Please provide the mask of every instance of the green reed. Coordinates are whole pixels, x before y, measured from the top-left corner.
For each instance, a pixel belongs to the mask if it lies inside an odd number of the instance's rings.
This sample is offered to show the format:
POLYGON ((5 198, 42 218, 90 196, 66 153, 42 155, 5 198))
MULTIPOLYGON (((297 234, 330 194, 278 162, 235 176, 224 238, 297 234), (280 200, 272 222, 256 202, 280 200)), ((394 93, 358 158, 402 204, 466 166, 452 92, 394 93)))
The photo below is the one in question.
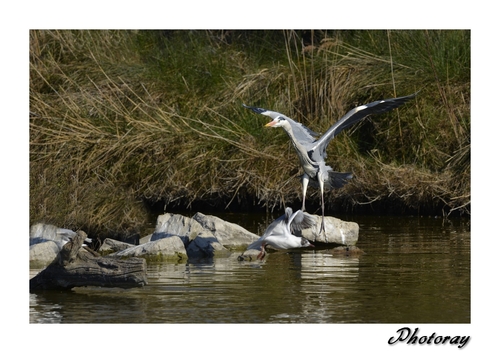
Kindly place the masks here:
MULTIPOLYGON (((322 133, 351 108, 374 100, 420 92, 415 100, 390 113, 372 117, 340 134, 328 147, 328 162, 336 171, 353 171, 355 178, 344 188, 327 194, 327 209, 336 212, 389 209, 443 215, 470 214, 470 31, 89 31, 44 31, 30 31, 30 222, 42 221, 99 231, 132 231, 143 226, 148 218, 148 208, 163 203, 167 209, 198 206, 216 209, 272 209, 300 205, 300 170, 295 152, 282 130, 265 129, 266 118, 252 113, 242 107, 242 103, 279 111, 322 133)), ((318 206, 318 196, 311 189, 308 199, 311 212, 318 206)))

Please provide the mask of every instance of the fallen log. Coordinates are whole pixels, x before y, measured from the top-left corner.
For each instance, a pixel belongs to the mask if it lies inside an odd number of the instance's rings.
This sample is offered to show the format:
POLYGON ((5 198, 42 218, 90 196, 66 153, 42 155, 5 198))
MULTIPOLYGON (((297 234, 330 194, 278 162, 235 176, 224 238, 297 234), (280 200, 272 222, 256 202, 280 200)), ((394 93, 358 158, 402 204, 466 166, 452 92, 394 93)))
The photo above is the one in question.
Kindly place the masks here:
POLYGON ((58 258, 46 268, 30 280, 30 291, 53 289, 70 289, 74 287, 91 286, 127 288, 138 287, 143 286, 147 284, 146 275, 146 261, 141 258, 118 259, 110 257, 102 257, 98 254, 87 247, 81 247, 87 236, 84 231, 77 231, 77 235, 64 245, 59 253, 58 258))

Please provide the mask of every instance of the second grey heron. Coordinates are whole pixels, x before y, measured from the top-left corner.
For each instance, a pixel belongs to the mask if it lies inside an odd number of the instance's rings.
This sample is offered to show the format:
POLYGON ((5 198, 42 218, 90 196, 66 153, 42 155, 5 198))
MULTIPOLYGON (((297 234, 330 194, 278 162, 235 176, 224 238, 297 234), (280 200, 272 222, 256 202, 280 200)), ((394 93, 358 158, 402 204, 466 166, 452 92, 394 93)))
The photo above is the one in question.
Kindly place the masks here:
POLYGON ((351 126, 365 117, 371 114, 377 114, 389 111, 400 106, 416 96, 417 93, 406 96, 375 101, 352 109, 327 130, 319 139, 315 138, 319 135, 303 125, 280 113, 261 108, 248 106, 243 104, 244 107, 250 109, 255 112, 269 117, 273 120, 264 126, 269 127, 282 127, 290 138, 299 158, 300 163, 304 171, 302 178, 302 211, 305 211, 305 201, 307 189, 310 180, 315 182, 319 185, 321 196, 322 220, 320 233, 325 230, 324 225, 324 188, 340 188, 352 177, 352 173, 342 173, 333 171, 333 169, 325 163, 326 155, 326 149, 330 141, 339 133, 344 129, 351 126))

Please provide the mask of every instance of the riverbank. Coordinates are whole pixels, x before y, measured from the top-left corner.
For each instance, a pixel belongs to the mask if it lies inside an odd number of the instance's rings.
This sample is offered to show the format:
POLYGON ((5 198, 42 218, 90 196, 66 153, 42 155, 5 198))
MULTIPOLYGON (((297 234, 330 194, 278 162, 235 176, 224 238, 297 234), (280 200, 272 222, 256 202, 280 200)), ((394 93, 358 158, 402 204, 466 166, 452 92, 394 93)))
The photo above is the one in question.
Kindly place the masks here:
MULTIPOLYGON (((88 232, 134 232, 158 209, 176 211, 180 209, 283 210, 286 205, 296 209, 300 203, 300 170, 295 152, 283 131, 262 128, 268 121, 241 108, 243 103, 280 111, 318 132, 323 132, 351 108, 374 100, 420 92, 415 100, 394 112, 370 118, 338 135, 328 148, 328 163, 336 170, 353 172, 355 178, 343 188, 326 194, 326 212, 393 212, 467 217, 470 213, 470 31, 313 31, 211 31, 30 31, 30 223, 47 222, 70 228, 83 228, 88 232)), ((311 212, 319 207, 318 194, 310 189, 307 201, 311 212)))

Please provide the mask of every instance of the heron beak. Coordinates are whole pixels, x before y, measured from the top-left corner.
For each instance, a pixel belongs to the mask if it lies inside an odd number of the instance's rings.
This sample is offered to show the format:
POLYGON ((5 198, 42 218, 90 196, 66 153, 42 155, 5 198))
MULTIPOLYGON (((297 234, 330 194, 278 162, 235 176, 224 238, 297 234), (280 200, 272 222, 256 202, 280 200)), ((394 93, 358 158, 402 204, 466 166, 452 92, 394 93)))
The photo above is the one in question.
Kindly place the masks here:
POLYGON ((265 125, 265 127, 273 127, 276 123, 274 120, 265 125))

